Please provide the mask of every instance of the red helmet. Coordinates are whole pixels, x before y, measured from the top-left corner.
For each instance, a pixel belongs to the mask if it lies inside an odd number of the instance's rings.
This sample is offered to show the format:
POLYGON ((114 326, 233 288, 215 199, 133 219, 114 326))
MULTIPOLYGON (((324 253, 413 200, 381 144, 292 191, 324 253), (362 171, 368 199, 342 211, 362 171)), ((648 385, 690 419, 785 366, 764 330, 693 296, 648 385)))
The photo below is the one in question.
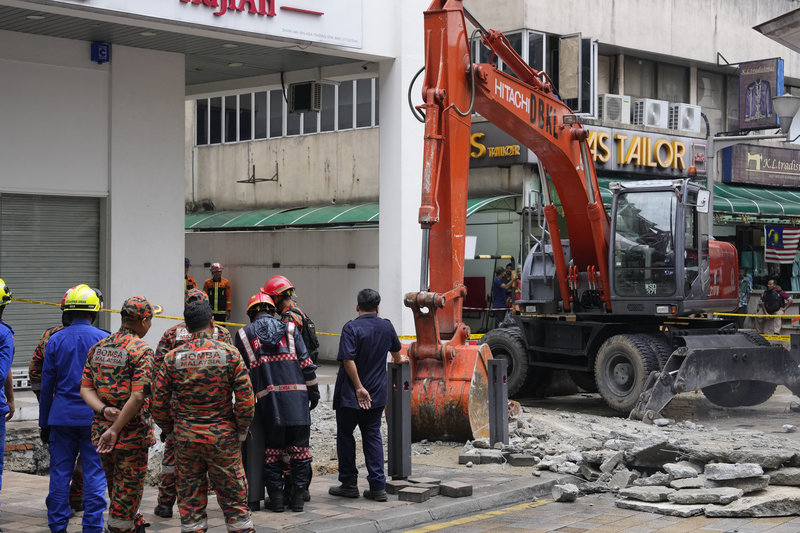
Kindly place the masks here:
POLYGON ((247 309, 247 313, 249 314, 254 311, 269 310, 269 308, 275 309, 275 305, 271 297, 260 290, 259 292, 253 295, 248 302, 247 309))
POLYGON ((294 292, 294 287, 290 281, 284 276, 277 275, 272 277, 267 281, 261 291, 271 296, 277 296, 289 290, 294 292))
POLYGON ((211 272, 217 272, 217 271, 221 272, 223 269, 221 263, 220 263, 214 262, 216 263, 212 263, 210 269, 211 272))

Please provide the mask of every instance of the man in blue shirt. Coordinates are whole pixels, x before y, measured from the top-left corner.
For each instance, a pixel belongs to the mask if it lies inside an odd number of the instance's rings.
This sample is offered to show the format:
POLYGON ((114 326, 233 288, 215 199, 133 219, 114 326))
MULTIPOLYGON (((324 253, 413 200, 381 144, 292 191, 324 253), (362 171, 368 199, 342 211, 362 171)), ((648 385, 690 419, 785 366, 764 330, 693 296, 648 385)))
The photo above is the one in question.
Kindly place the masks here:
MULTIPOLYGON (((80 397, 80 383, 88 352, 92 346, 110 334, 91 325, 101 307, 100 297, 88 285, 79 285, 70 289, 65 297, 64 310, 72 316, 70 325, 52 336, 46 346, 42 375, 39 424, 42 434, 42 440, 49 444, 50 456, 50 484, 46 503, 48 511, 48 523, 52 533, 66 531, 70 516, 69 497, 69 483, 77 456, 80 451, 84 480, 84 512, 82 524, 84 533, 103 533, 103 513, 106 508, 105 494, 106 482, 100 457, 91 441, 91 425, 95 414, 80 397)), ((119 414, 119 410, 104 409, 103 416, 110 420, 119 414)))
POLYGON ((333 407, 336 411, 337 431, 337 452, 341 486, 328 489, 330 495, 358 498, 356 452, 353 432, 358 425, 362 435, 362 443, 368 475, 369 490, 364 491, 364 497, 378 501, 387 501, 383 468, 384 458, 381 431, 381 417, 387 401, 387 382, 386 355, 390 352, 395 363, 402 363, 400 342, 391 321, 377 317, 380 296, 376 290, 364 289, 358 293, 356 310, 359 316, 345 324, 342 330, 337 360, 341 361, 334 392, 333 407))
POLYGON ((507 292, 513 285, 516 278, 516 273, 512 269, 510 279, 506 282, 504 277, 507 270, 501 267, 496 269, 495 275, 492 286, 492 312, 495 319, 495 328, 505 319, 507 304, 507 292))
POLYGON ((0 389, 0 491, 2 487, 2 477, 4 460, 6 421, 12 417, 14 412, 14 400, 10 377, 10 370, 14 354, 14 333, 11 327, 2 321, 2 315, 7 305, 11 300, 11 291, 2 279, 0 279, 0 384, 4 384, 0 389), (5 394, 2 392, 5 387, 5 394))

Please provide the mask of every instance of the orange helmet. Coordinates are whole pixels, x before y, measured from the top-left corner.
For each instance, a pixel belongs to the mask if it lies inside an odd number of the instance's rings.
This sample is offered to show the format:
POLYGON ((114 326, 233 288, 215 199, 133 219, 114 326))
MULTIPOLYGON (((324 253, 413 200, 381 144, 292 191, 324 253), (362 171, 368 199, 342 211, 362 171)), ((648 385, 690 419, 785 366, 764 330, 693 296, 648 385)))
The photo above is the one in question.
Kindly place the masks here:
POLYGON ((275 305, 271 297, 260 290, 249 299, 247 307, 247 314, 263 311, 275 310, 275 305))
POLYGON ((221 272, 223 269, 221 263, 215 262, 216 263, 212 263, 210 269, 211 272, 221 272))
POLYGON ((291 290, 290 296, 294 293, 294 287, 290 281, 284 276, 277 275, 270 278, 265 284, 261 291, 262 292, 271 296, 277 296, 282 294, 287 291, 291 290))

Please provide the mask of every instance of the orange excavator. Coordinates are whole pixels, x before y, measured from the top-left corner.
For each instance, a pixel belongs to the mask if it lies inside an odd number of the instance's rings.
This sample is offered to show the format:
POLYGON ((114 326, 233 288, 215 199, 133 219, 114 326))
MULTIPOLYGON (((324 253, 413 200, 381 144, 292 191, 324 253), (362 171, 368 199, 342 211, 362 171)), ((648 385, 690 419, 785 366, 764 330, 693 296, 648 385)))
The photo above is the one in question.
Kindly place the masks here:
POLYGON ((579 387, 598 392, 609 406, 624 414, 651 422, 678 392, 701 389, 712 402, 724 406, 754 405, 767 400, 781 382, 800 393, 800 380, 794 355, 750 332, 739 332, 731 322, 713 319, 688 319, 692 315, 737 307, 737 256, 734 246, 709 238, 709 192, 692 179, 659 179, 614 184, 610 216, 605 211, 587 141, 588 132, 559 96, 547 75, 528 66, 499 31, 485 29, 466 11, 461 0, 434 0, 425 14, 425 63, 421 105, 416 107, 425 123, 422 195, 419 217, 423 238, 420 292, 407 293, 404 304, 414 312, 417 340, 407 349, 411 365, 412 438, 466 439, 488 435, 488 360, 493 356, 507 359, 508 391, 511 397, 533 392, 546 383, 553 369, 567 370, 579 387), (520 313, 509 316, 500 327, 488 332, 477 346, 468 345, 470 330, 461 318, 466 289, 463 282, 471 123, 476 112, 532 150, 539 159, 541 209, 546 222, 522 268, 520 313), (513 74, 499 70, 493 63, 474 63, 470 43, 477 37, 513 74), (566 222, 566 235, 559 228, 559 216, 566 222), (551 199, 557 193, 563 215, 551 199), (468 37, 467 19, 476 30, 468 37))

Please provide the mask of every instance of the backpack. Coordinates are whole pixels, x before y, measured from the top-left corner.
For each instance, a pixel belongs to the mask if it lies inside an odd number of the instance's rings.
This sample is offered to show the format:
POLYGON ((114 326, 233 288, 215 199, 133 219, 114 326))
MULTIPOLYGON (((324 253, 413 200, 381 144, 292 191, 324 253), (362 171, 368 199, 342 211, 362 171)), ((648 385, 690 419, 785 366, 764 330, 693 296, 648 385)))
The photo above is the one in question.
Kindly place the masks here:
POLYGON ((316 333, 316 327, 313 321, 303 312, 297 308, 293 308, 288 312, 292 313, 301 318, 301 325, 299 326, 299 330, 313 363, 317 365, 319 342, 316 333))

